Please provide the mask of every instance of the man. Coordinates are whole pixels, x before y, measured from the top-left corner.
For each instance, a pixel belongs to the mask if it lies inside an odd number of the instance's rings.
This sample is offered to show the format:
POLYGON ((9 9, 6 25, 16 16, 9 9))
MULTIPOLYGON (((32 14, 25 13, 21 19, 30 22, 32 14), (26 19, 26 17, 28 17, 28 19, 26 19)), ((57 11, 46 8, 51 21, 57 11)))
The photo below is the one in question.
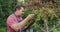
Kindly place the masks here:
POLYGON ((35 14, 29 14, 23 21, 22 16, 24 13, 24 7, 20 5, 16 5, 14 11, 15 9, 15 12, 7 18, 7 32, 16 32, 20 31, 21 32, 20 30, 26 25, 26 23, 33 19, 34 15, 35 14))

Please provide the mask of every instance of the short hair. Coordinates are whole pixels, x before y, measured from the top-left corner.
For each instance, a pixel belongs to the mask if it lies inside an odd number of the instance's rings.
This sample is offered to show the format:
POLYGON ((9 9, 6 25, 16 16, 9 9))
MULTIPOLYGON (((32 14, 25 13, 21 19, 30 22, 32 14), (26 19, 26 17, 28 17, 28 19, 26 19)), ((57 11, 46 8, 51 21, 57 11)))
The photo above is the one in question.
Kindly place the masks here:
POLYGON ((21 7, 25 8, 24 7, 23 5, 17 5, 14 7, 14 11, 16 11, 16 9, 19 9, 20 11, 21 7))

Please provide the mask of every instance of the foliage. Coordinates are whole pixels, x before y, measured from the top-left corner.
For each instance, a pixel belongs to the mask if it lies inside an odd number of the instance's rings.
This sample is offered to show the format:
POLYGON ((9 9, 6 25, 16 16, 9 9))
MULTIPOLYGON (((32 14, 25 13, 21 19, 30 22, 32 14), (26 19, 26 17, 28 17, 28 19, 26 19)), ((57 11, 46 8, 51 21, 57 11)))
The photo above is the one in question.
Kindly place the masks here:
MULTIPOLYGON (((38 32, 40 31, 40 32, 43 31, 43 32, 47 32, 53 29, 54 26, 56 28, 54 25, 59 25, 57 24, 58 20, 57 20, 58 16, 55 14, 55 11, 54 12, 52 8, 42 7, 42 8, 40 8, 39 10, 28 10, 26 11, 24 16, 28 15, 28 14, 34 13, 35 14, 35 19, 31 21, 34 21, 33 28, 37 29, 38 32), (50 29, 48 30, 48 29, 50 29), (30 12, 30 13, 29 12, 30 12), (57 22, 56 21, 57 21, 57 22), (40 30, 41 30, 41 31, 40 30)), ((58 26, 57 26, 58 27, 58 26)))
POLYGON ((16 4, 16 0, 0 0, 0 32, 6 32, 6 28, 5 30, 6 26, 6 20, 9 15, 13 12, 13 8, 16 4))
MULTIPOLYGON (((38 31, 36 32, 60 32, 60 25, 59 27, 60 23, 60 17, 59 19, 60 13, 60 7, 59 9, 60 5, 60 0, 58 0, 56 3, 56 0, 49 0, 51 1, 47 0, 30 0, 32 1, 28 0, 24 0, 25 2, 29 2, 27 3, 23 3, 24 6, 25 4, 26 10, 25 8, 25 13, 23 17, 24 18, 29 14, 30 14, 34 13, 35 15, 35 16, 34 20, 31 21, 34 21, 33 28, 34 28, 38 31), (35 1, 35 2, 34 3, 34 1, 35 1), (29 9, 28 10, 28 8, 29 8, 29 9)), ((18 0, 0 0, 0 16, 1 14, 0 19, 0 32, 6 32, 6 20, 8 16, 14 12, 13 9, 13 7, 17 4, 21 4, 16 1, 18 0)), ((29 24, 30 24, 30 23, 29 22, 29 24)))
MULTIPOLYGON (((36 28, 37 32, 42 32, 43 31, 43 32, 51 32, 51 31, 56 32, 57 31, 57 28, 56 27, 58 27, 60 25, 60 23, 58 19, 59 19, 58 15, 57 15, 56 11, 59 11, 55 9, 56 8, 56 4, 57 4, 56 0, 50 0, 46 2, 42 1, 42 0, 36 0, 36 1, 35 0, 30 0, 27 4, 25 4, 26 5, 26 9, 28 7, 28 9, 31 9, 32 11, 31 12, 35 14, 36 17, 35 17, 35 19, 31 21, 36 21, 34 22, 33 27, 36 28), (41 4, 41 2, 45 2, 41 4), (41 6, 43 4, 43 6, 41 6), (46 3, 44 4, 44 3, 46 3), (48 5, 46 6, 46 5, 48 5), (40 1, 41 1, 41 2, 40 1), (39 4, 38 3, 39 3, 39 4), (40 7, 41 6, 41 7, 40 7), (59 23, 58 22, 59 22, 59 23)), ((57 5, 58 8, 58 5, 57 5)), ((60 10, 59 10, 60 11, 60 10)))

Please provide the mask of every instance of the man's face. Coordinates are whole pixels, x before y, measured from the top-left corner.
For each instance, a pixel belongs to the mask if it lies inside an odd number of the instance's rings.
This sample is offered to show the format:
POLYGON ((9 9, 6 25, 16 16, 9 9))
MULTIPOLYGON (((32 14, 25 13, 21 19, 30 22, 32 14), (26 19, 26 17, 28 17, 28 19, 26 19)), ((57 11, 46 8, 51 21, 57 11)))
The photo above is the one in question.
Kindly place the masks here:
POLYGON ((24 8, 22 6, 21 9, 17 11, 19 16, 22 16, 24 13, 24 8))

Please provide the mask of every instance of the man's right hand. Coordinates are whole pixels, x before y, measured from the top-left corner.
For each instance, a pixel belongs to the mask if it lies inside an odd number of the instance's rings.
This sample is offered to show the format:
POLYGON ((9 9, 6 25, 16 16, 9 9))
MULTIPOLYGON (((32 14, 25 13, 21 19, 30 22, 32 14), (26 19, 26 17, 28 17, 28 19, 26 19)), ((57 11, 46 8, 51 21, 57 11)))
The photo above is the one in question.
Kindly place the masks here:
POLYGON ((34 16, 34 14, 29 14, 27 17, 28 20, 32 20, 34 16))

